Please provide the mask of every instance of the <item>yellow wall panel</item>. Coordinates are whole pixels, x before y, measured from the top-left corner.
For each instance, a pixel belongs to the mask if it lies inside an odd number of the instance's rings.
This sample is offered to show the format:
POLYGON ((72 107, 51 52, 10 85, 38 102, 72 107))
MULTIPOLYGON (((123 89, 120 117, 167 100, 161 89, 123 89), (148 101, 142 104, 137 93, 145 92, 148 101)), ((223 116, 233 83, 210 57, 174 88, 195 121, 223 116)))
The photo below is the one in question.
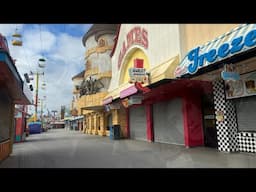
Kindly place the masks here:
POLYGON ((120 80, 119 81, 119 85, 124 84, 122 83, 127 83, 129 80, 129 68, 132 68, 134 65, 134 59, 139 58, 144 60, 144 64, 143 66, 146 70, 150 68, 150 64, 147 57, 143 51, 137 48, 135 49, 137 50, 131 50, 127 55, 125 58, 124 62, 122 66, 123 66, 121 70, 120 80))

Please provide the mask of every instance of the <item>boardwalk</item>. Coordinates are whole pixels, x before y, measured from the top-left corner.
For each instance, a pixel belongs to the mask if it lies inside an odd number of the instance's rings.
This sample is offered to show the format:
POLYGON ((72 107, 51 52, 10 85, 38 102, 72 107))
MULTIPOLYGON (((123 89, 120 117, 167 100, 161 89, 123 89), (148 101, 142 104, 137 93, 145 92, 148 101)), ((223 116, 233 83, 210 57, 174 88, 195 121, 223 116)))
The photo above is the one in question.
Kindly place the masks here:
POLYGON ((130 140, 111 140, 107 137, 103 137, 83 134, 77 131, 70 131, 53 129, 41 134, 31 135, 25 140, 27 142, 15 144, 13 152, 11 156, 0 164, 0 168, 252 168, 256 168, 256 155, 247 153, 227 153, 219 152, 214 149, 202 147, 190 148, 188 149, 182 146, 170 145, 130 140))

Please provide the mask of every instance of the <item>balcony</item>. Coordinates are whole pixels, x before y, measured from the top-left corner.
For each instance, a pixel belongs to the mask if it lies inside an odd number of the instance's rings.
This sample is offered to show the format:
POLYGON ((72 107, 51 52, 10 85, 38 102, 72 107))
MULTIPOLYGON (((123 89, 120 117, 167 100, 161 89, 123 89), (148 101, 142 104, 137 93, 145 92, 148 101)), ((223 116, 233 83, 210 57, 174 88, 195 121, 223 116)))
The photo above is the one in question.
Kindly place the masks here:
POLYGON ((89 95, 83 95, 83 96, 79 98, 77 103, 79 108, 82 108, 88 110, 96 110, 103 109, 104 107, 102 102, 103 98, 107 95, 108 92, 100 92, 95 94, 89 95))

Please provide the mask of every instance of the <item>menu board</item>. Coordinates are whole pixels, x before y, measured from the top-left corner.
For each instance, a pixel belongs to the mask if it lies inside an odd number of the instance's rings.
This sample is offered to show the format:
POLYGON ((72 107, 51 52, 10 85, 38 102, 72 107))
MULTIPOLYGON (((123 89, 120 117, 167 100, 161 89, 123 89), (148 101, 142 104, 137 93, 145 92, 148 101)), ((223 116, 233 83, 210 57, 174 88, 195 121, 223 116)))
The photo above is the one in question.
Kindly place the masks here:
POLYGON ((226 98, 229 99, 243 97, 254 95, 256 95, 256 71, 254 72, 249 73, 241 75, 240 76, 240 80, 235 81, 231 80, 225 81, 225 86, 226 98))

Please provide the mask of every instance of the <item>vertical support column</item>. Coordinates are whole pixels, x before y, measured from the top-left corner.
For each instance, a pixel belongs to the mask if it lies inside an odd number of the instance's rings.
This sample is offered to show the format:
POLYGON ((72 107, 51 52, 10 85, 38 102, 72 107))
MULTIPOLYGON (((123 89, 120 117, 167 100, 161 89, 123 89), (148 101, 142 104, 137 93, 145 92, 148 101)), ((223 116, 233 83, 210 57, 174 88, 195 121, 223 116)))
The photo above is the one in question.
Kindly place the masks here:
POLYGON ((88 125, 87 126, 88 120, 87 119, 87 115, 84 115, 84 118, 83 125, 84 123, 83 128, 83 133, 86 134, 87 133, 87 129, 88 125))
POLYGON ((105 136, 106 136, 106 129, 105 131, 106 127, 106 122, 104 116, 105 118, 104 112, 100 113, 100 135, 105 136))
POLYGON ((94 134, 97 135, 98 135, 98 128, 99 124, 97 120, 98 114, 99 113, 95 113, 94 116, 94 134))
POLYGON ((92 134, 92 117, 93 117, 92 113, 90 113, 89 118, 89 134, 92 134))
POLYGON ((85 115, 84 129, 84 133, 88 134, 88 130, 89 126, 88 121, 89 123, 88 115, 85 115))
POLYGON ((154 137, 153 124, 152 107, 152 105, 150 104, 146 104, 146 113, 147 129, 147 140, 151 142, 155 141, 154 140, 154 137))
POLYGON ((114 109, 112 112, 112 125, 118 125, 119 123, 118 109, 114 109))
POLYGON ((10 129, 9 133, 10 141, 10 147, 9 145, 10 153, 8 154, 11 154, 13 150, 14 136, 15 134, 14 121, 15 105, 15 104, 11 102, 10 104, 9 119, 9 131, 10 129))
POLYGON ((223 80, 220 80, 213 82, 213 86, 214 100, 215 115, 223 113, 224 115, 224 120, 222 121, 216 121, 216 125, 218 142, 218 150, 223 151, 229 152, 233 152, 237 151, 237 137, 236 139, 237 131, 237 125, 235 109, 234 105, 231 100, 226 100, 225 93, 225 89, 223 80))
POLYGON ((128 140, 130 137, 130 129, 129 116, 129 108, 126 108, 126 128, 127 136, 128 140))

